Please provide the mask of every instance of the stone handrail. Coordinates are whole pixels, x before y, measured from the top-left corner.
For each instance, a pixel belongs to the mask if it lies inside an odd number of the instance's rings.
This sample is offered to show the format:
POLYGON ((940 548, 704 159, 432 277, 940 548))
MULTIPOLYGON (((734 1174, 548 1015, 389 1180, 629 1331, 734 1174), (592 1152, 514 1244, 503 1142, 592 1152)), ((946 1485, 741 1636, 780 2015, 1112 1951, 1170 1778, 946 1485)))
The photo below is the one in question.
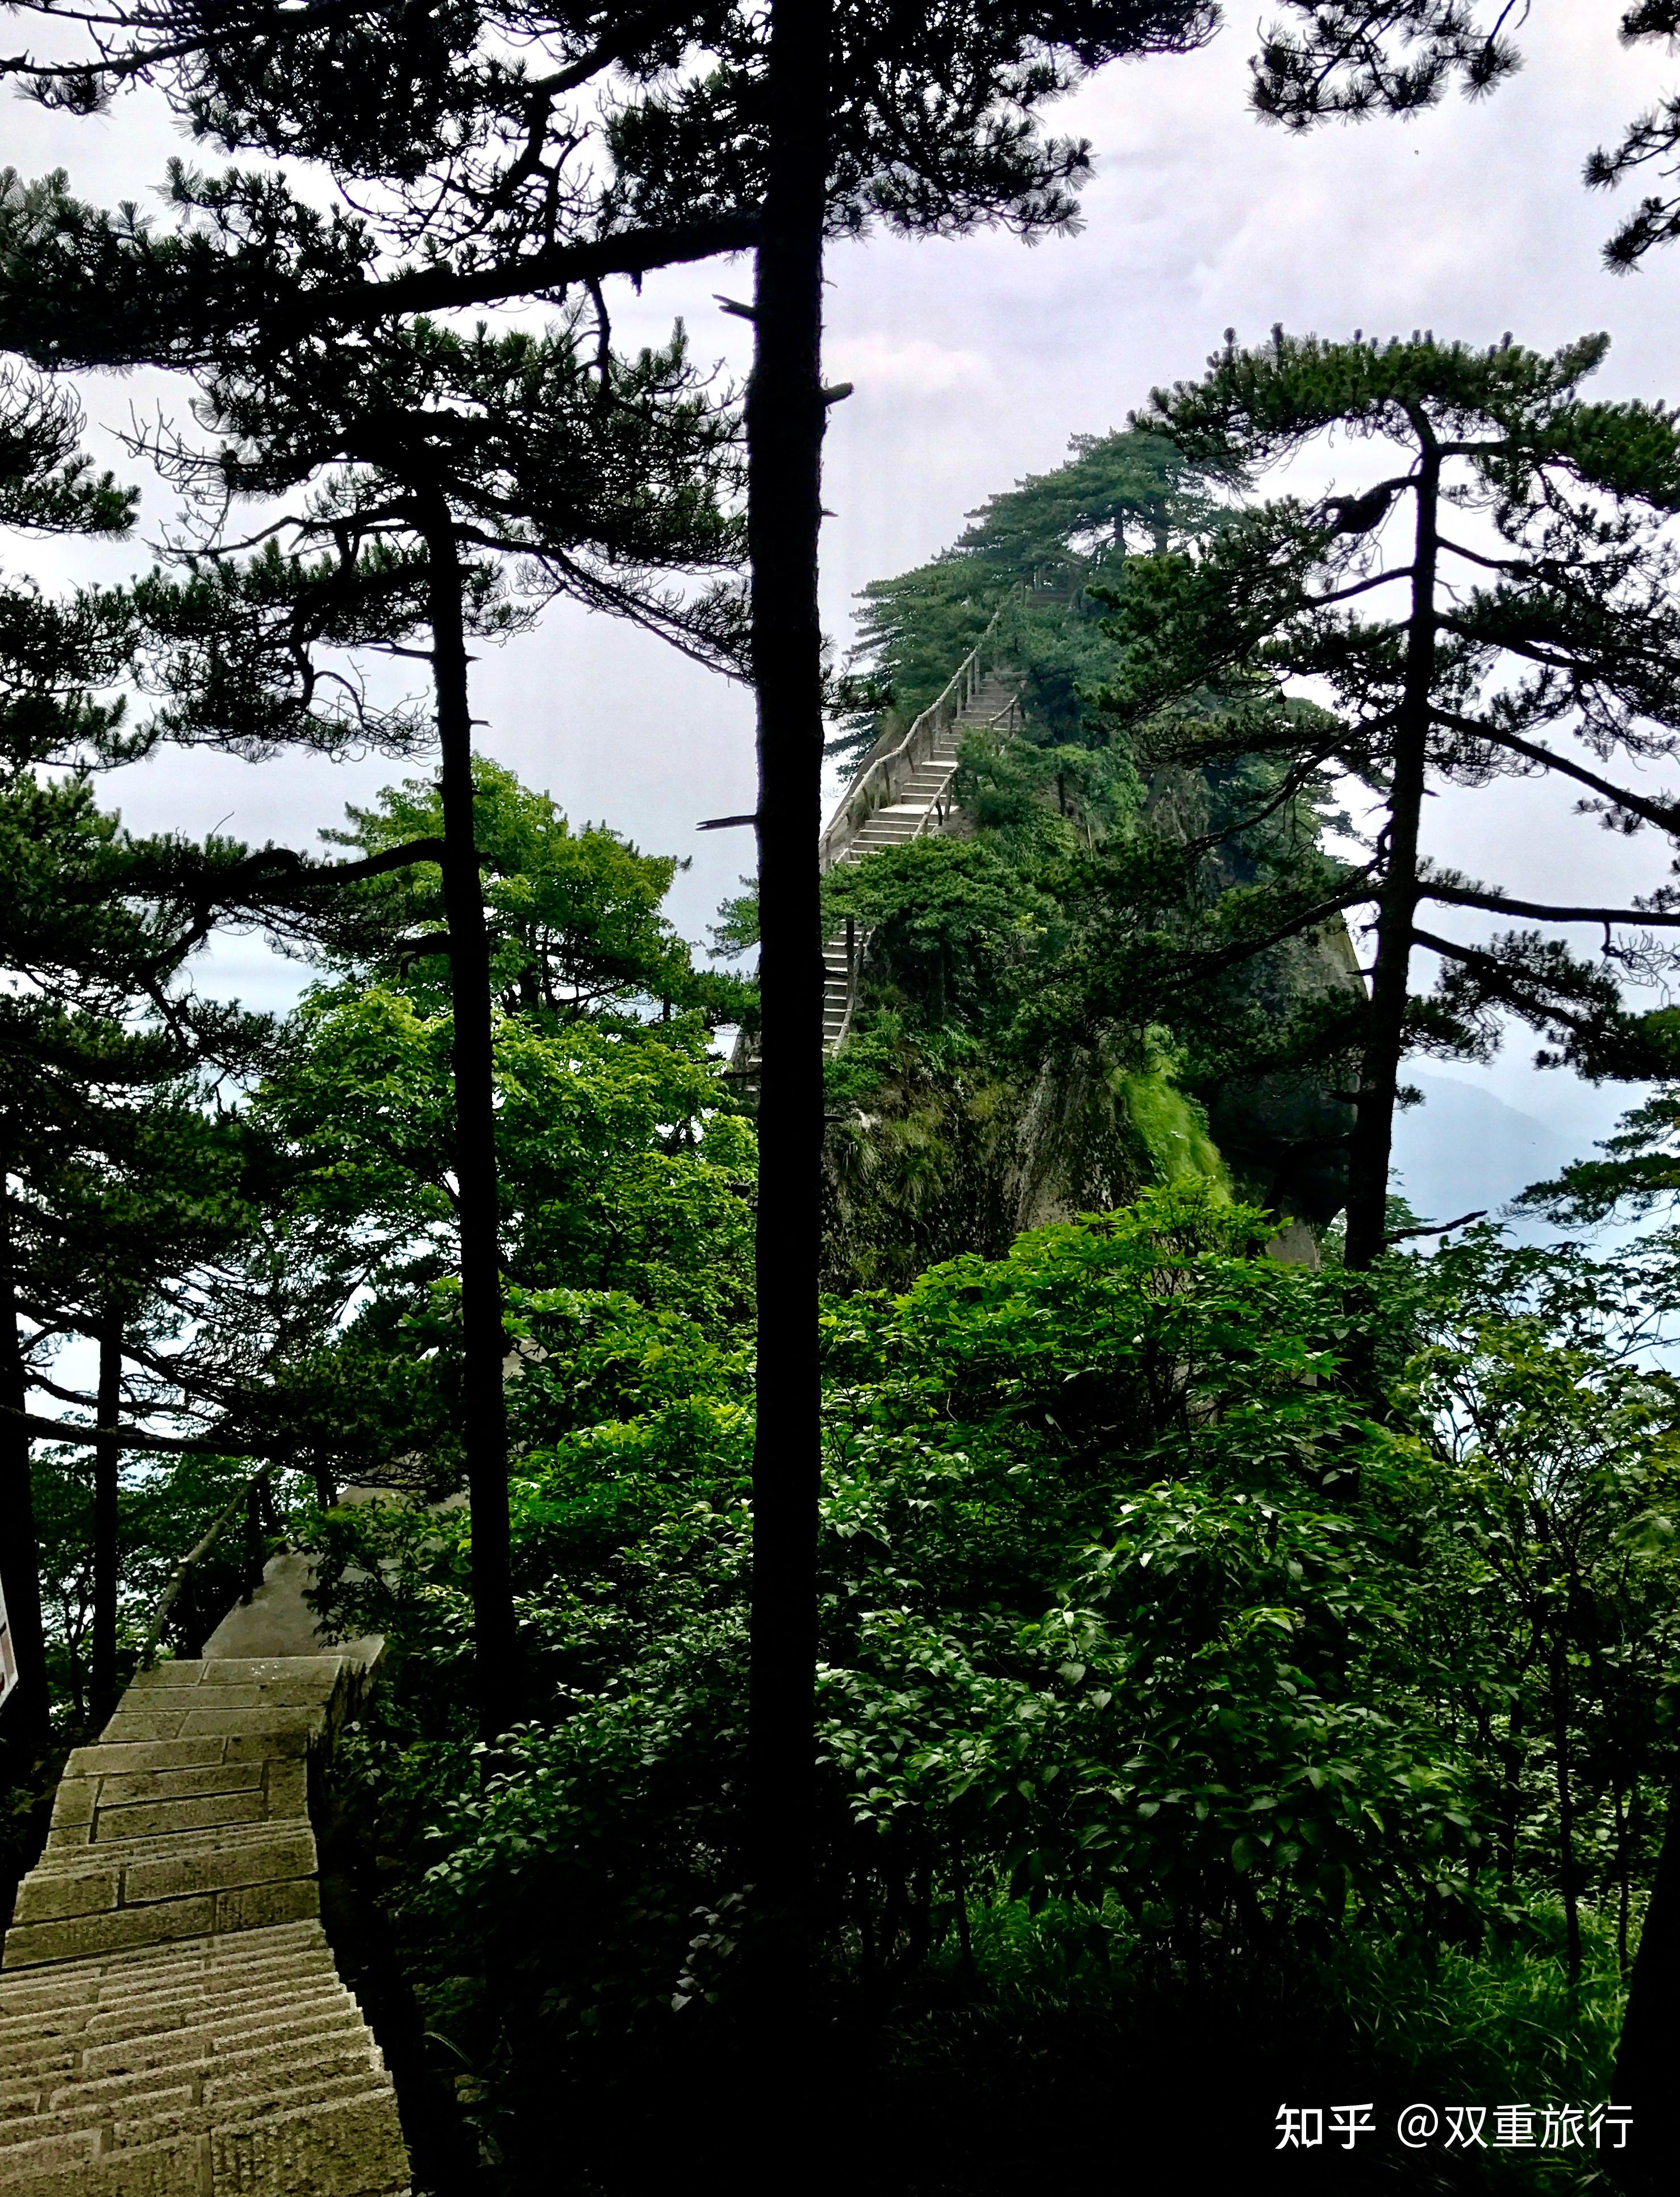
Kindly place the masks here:
POLYGON ((877 808, 891 804, 904 780, 927 760, 940 731, 959 717, 982 681, 984 658, 1003 615, 1002 605, 941 694, 920 713, 895 746, 866 757, 835 809, 820 842, 820 865, 824 871, 832 867, 867 818, 877 808))

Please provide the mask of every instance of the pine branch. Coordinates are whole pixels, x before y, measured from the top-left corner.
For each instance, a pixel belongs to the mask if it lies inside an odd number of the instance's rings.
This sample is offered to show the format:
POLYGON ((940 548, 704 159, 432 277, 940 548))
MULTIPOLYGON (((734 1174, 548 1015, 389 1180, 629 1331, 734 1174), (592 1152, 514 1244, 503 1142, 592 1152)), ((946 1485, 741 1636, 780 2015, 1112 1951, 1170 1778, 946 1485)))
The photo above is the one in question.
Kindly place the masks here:
POLYGON ((125 1448, 173 1453, 187 1453, 223 1457, 264 1453, 263 1447, 246 1438, 219 1442, 211 1440, 155 1435, 137 1429, 87 1425, 58 1420, 7 1406, 0 1406, 0 1417, 25 1427, 31 1434, 73 1446, 90 1446, 101 1441, 125 1448))
POLYGON ((1467 736, 1497 745, 1590 787, 1617 806, 1669 832, 1680 831, 1680 803, 1654 802, 1619 785, 1555 751, 1500 728, 1434 708, 1431 715, 1435 722, 1467 736))
POLYGON ((642 275, 664 267, 750 250, 758 241, 757 217, 739 216, 698 224, 621 232, 587 242, 553 246, 465 274, 443 266, 420 269, 341 288, 304 290, 294 301, 275 309, 269 328, 275 332, 298 327, 364 326, 398 316, 435 313, 517 299, 536 299, 613 275, 642 275))
POLYGON ((1499 895, 1425 881, 1420 896, 1434 901, 1552 922, 1585 922, 1680 928, 1680 912, 1663 913, 1647 910, 1584 906, 1570 907, 1532 902, 1499 895))

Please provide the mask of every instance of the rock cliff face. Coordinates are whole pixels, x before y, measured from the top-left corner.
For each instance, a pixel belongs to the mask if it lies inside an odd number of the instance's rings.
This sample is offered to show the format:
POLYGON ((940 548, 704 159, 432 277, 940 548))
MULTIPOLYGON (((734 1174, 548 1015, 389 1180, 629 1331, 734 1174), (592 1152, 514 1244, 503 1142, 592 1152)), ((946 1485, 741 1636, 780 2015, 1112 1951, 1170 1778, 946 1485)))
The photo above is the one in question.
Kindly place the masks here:
MULTIPOLYGON (((1017 482, 975 513, 961 537, 928 565, 865 588, 849 722, 851 743, 866 762, 930 726, 948 700, 951 735, 968 710, 959 740, 917 759, 939 764, 937 817, 907 769, 886 811, 901 840, 922 832, 1024 846, 1046 811, 1069 845, 1090 853, 1156 836, 1192 855, 1198 892, 1274 882, 1318 830, 1311 796, 1277 803, 1243 774, 1255 759, 1229 756, 1205 770, 1163 759, 1189 751, 1121 734, 1099 699, 1124 668, 1110 616, 1132 558, 1197 548, 1222 522, 1227 497, 1173 447, 1137 430, 1074 439, 1067 464, 1017 482), (970 667, 985 705, 969 710, 960 666, 970 667)), ((1341 1072, 1258 1074, 1208 1090, 1206 1115, 1174 1086, 1170 1064, 1149 1068, 1069 1045, 1029 1075, 972 1064, 934 1077, 905 1047, 905 1067, 837 1110, 828 1142, 829 1279, 834 1286, 897 1286, 929 1262, 970 1249, 996 1255, 1022 1228, 1127 1200, 1147 1181, 1202 1180, 1277 1214, 1281 1253, 1316 1255, 1316 1232, 1340 1210, 1352 1107, 1332 1094, 1341 1072)), ((1321 1001, 1329 1018, 1364 991, 1347 932, 1339 921, 1245 971, 1243 1058, 1257 1018, 1281 1022, 1306 1002, 1321 1001)), ((845 954, 830 953, 831 1043, 855 1012, 867 1028, 875 941, 867 945, 860 986, 845 954)), ((891 844, 884 821, 859 855, 891 844)), ((1211 694, 1185 702, 1190 710, 1227 706, 1211 694)), ((835 814, 849 815, 857 779, 835 814)), ((1171 1000, 1154 1010, 1170 1026, 1171 1000)), ((1087 1026, 1106 1019, 1098 1000, 1087 1026)))
POLYGON ((826 1282, 833 1289, 902 1288, 926 1266, 967 1251, 999 1257, 1022 1231, 1127 1203, 1151 1181, 1201 1181, 1229 1196, 1228 1173, 1200 1115, 1162 1072, 1138 1072, 1090 1049, 1068 1048, 1025 1083, 1002 1075, 884 1082, 871 1105, 831 1125, 826 1148, 826 1282))
MULTIPOLYGON (((1317 1262, 1317 1233, 1341 1209, 1353 1108, 1320 1070, 1291 1070, 1226 1081, 1205 1110, 1176 1087, 1170 1060, 1144 1067, 1098 1044, 1063 1046, 1025 1078, 974 1052, 969 1067, 934 1075, 907 1045, 901 1070, 881 1076, 866 1100, 832 1118, 826 1146, 826 1284, 833 1289, 903 1287, 924 1267, 969 1250, 998 1257, 1022 1230, 1129 1202, 1147 1183, 1198 1181, 1277 1214, 1278 1256, 1317 1262)), ((1341 920, 1271 952, 1260 1004, 1281 1020, 1306 1003, 1364 999, 1364 984, 1346 925, 1341 920)), ((1179 785, 1148 804, 1153 829, 1190 835, 1199 827, 1194 791, 1179 785)), ((975 820, 955 807, 941 836, 972 838, 975 820)), ((866 962, 859 993, 860 1017, 869 1016, 870 971, 866 962)))

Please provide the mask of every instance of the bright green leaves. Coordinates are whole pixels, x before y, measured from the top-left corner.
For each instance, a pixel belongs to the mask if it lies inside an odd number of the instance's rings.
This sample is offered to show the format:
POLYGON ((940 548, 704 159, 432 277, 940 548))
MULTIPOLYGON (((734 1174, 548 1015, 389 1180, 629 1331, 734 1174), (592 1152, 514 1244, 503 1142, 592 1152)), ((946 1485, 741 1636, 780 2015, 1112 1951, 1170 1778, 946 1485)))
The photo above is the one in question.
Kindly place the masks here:
MULTIPOLYGON (((682 1024, 640 1036, 578 1024, 551 1037, 517 1020, 503 1020, 497 1035, 498 1142, 509 1276, 526 1286, 624 1290, 708 1323, 739 1321, 748 1301, 753 1162, 750 1132, 727 1112, 701 1037, 682 1024)), ((294 1153, 304 1209, 346 1235, 333 1257, 389 1280, 449 1270, 455 1201, 450 1017, 385 987, 323 994, 303 1011, 298 1047, 258 1093, 256 1115, 294 1153)))
POLYGON ((1058 919, 1055 902, 1037 882, 985 840, 957 840, 930 835, 883 852, 856 866, 834 868, 824 878, 825 935, 838 936, 849 922, 871 937, 872 978, 885 997, 936 1029, 950 1019, 970 1023, 1008 1015, 1022 977, 1058 919))
MULTIPOLYGON (((1005 1258, 952 1261, 897 1297, 848 1297, 828 1307, 820 1689, 822 1864, 836 1918, 864 1910, 901 1960, 975 1897, 1106 1917, 1139 1949, 1212 1962, 1301 1929, 1318 1945, 1390 1931, 1411 1942, 1514 1916, 1555 1882, 1544 1671, 1524 1661, 1534 1623, 1561 1625, 1537 1504, 1583 1566, 1567 1650, 1577 1707, 1568 1746, 1582 1811, 1608 1839, 1607 1780, 1654 1776, 1656 1709, 1676 1604, 1667 1385, 1615 1371, 1613 1277, 1576 1255, 1502 1250, 1489 1234, 1380 1270, 1382 1363, 1403 1374, 1381 1424, 1338 1385, 1350 1335, 1340 1280, 1255 1255, 1260 1216, 1194 1194, 1156 1191, 1137 1208, 1028 1233, 1005 1258), (1515 1881, 1503 1878, 1503 1808, 1520 1799, 1515 1881)), ((460 1516, 335 1523, 347 1609, 410 1645, 401 1696, 411 1743, 381 1767, 380 1809, 426 1841, 404 1898, 439 1974, 486 1924, 524 1959, 532 1912, 608 1917, 611 1927, 550 1949, 571 2000, 713 1988, 726 1927, 680 1971, 695 1910, 725 1916, 729 1778, 739 1759, 752 1369, 741 1336, 589 1287, 515 1295, 516 1564, 527 1637, 549 1707, 482 1795, 452 1723, 466 1574, 460 1516)))
MULTIPOLYGON (((482 757, 474 763, 474 835, 481 858, 490 944, 492 989, 505 1012, 547 1029, 616 1013, 630 1018, 644 1004, 701 1012, 717 1022, 739 1017, 750 998, 750 987, 736 979, 694 967, 692 950, 661 910, 678 861, 646 854, 603 826, 573 828, 549 796, 526 789, 506 768, 482 757)), ((328 954, 339 965, 374 965, 417 999, 440 1006, 449 997, 445 956, 446 934, 439 870, 428 861, 363 881, 345 894, 345 923, 328 954)), ((410 780, 383 792, 376 807, 350 809, 348 829, 322 835, 356 856, 374 855, 443 832, 441 798, 434 781, 410 780)))

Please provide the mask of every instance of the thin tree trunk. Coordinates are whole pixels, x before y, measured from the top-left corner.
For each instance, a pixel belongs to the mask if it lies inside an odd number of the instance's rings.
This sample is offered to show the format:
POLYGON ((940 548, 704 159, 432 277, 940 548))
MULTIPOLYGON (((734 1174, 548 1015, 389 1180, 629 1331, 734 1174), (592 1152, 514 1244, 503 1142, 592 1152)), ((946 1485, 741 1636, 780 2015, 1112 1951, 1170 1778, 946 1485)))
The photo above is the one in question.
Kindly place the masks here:
POLYGON ((1623 2189, 1651 2195, 1671 2189, 1675 2158, 1680 2155, 1680 2087, 1676 2084, 1676 2069, 1680 2067, 1680 1777, 1671 1788, 1660 1855, 1634 1960, 1613 2082, 1613 2101, 1631 2110, 1631 2123, 1625 2151, 1610 2145, 1600 2154, 1600 2163, 1623 2189))
POLYGON ((762 1028, 757 1239, 757 1421, 754 1457, 747 1840, 757 1906, 759 2000, 797 2028, 805 1973, 814 1800, 816 1527, 820 1472, 817 1319, 823 1110, 822 945, 817 859, 822 752, 821 635, 817 591, 824 405, 820 368, 830 9, 826 0, 773 0, 768 49, 769 157, 755 288, 756 360, 747 400, 752 659, 757 696, 762 1028))
POLYGON ((1521 1696, 1520 1691, 1512 1700, 1509 1713, 1504 1751, 1500 1812, 1500 1875, 1508 1895, 1515 1881, 1517 1820, 1520 1810, 1521 1772, 1525 1759, 1521 1736, 1521 1696))
POLYGON ((240 1601, 248 1605, 262 1583, 264 1563, 264 1548, 260 1488, 255 1481, 246 1489, 242 1541, 240 1601))
POLYGON ((1354 1272, 1369 1267, 1384 1249, 1393 1118, 1409 994, 1411 954, 1418 893, 1418 849, 1435 668, 1437 623, 1434 600, 1440 458, 1427 422, 1416 420, 1423 446, 1417 479, 1412 610, 1407 629, 1404 688, 1395 725, 1382 887, 1378 896, 1376 950, 1354 1131, 1350 1144, 1345 1264, 1354 1272))
MULTIPOLYGON (((25 1777, 48 1736, 49 1713, 40 1595, 38 1544, 33 1515, 31 1441, 26 1429, 15 1419, 0 1420, 0 1581, 8 1614, 11 1650, 19 1672, 19 1683, 0 1712, 0 1742, 7 1745, 13 1778, 25 1777)), ((3 1177, 0 1175, 0 1402, 14 1412, 27 1408, 27 1385, 19 1330, 9 1202, 3 1177)))
POLYGON ((517 1642, 512 1597, 503 1330, 489 943, 474 829, 471 722, 462 601, 463 580, 453 524, 440 494, 426 503, 429 600, 444 828, 443 890, 449 942, 463 1340, 462 1429, 472 1515, 472 1582, 479 1729, 488 1743, 520 1714, 517 1642))
MULTIPOLYGON (((116 1631, 118 1591, 118 1535, 120 1449, 114 1441, 96 1442, 94 1452, 93 1574, 90 1700, 91 1722, 96 1730, 103 1727, 114 1709, 116 1696, 116 1631)), ((108 1307, 100 1329, 96 1419, 100 1426, 115 1426, 120 1422, 124 1327, 119 1310, 108 1307)))
POLYGON ((1568 1683, 1566 1643, 1560 1637, 1553 1644, 1550 1658, 1550 1683, 1555 1786, 1559 1812, 1560 1881, 1565 1914, 1569 1980, 1572 1990, 1579 1986, 1583 1963, 1575 1850, 1573 1794, 1568 1764, 1568 1683))

